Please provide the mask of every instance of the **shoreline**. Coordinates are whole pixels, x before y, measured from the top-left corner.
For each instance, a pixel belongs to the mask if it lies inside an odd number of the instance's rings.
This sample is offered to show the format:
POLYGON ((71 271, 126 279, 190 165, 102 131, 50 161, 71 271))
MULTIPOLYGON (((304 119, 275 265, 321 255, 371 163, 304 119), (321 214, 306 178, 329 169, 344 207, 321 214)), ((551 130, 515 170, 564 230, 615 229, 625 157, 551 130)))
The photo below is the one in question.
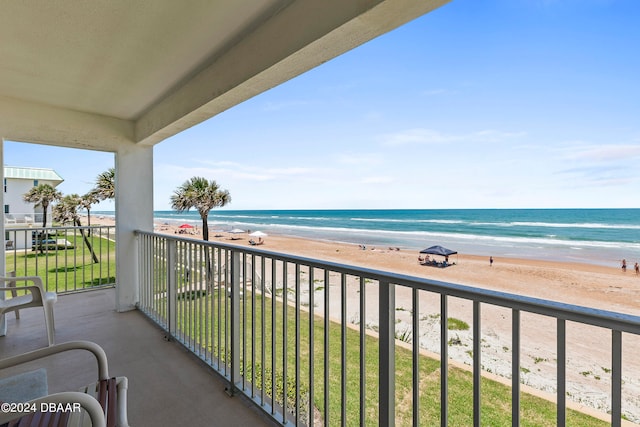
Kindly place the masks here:
MULTIPOLYGON (((485 254, 473 252, 461 252, 457 255, 452 255, 453 260, 457 256, 476 261, 486 261, 487 266, 490 255, 497 261, 501 260, 506 263, 535 265, 551 267, 567 268, 595 272, 613 272, 621 270, 620 265, 620 260, 609 260, 605 262, 598 262, 591 258, 585 258, 581 260, 555 260, 550 257, 540 256, 497 255, 489 252, 485 254)), ((320 244, 334 245, 338 247, 358 247, 360 243, 354 242, 278 233, 270 233, 266 239, 272 241, 271 250, 275 247, 283 252, 295 255, 305 248, 303 244, 287 245, 291 242, 316 242, 320 244), (274 245, 274 241, 279 244, 274 245)), ((226 240, 231 235, 226 231, 222 231, 209 225, 209 241, 219 241, 234 244, 247 244, 249 231, 243 234, 237 234, 238 240, 226 240), (216 233, 223 237, 215 237, 216 233)), ((184 221, 162 220, 154 219, 154 231, 163 234, 173 234, 184 221)), ((115 225, 115 217, 111 215, 92 215, 92 225, 100 224, 105 225, 115 225)), ((194 232, 179 236, 202 240, 201 222, 196 222, 193 228, 194 232)), ((636 261, 632 257, 627 259, 627 274, 634 274, 633 265, 636 261)), ((382 245, 368 244, 367 249, 382 251, 391 249, 382 245)), ((417 260, 419 249, 402 247, 399 252, 415 254, 417 260)), ((86 221, 86 215, 81 215, 82 223, 86 221)))
MULTIPOLYGON (((473 210, 433 210, 416 210, 415 218, 393 208, 388 215, 382 210, 369 210, 231 211, 213 210, 208 220, 210 229, 227 230, 234 228, 258 230, 275 235, 371 246, 398 246, 404 249, 418 251, 435 244, 439 244, 462 253, 508 258, 555 261, 618 267, 624 257, 632 265, 640 260, 640 243, 635 237, 640 226, 628 213, 621 217, 612 210, 606 214, 595 213, 583 218, 578 211, 575 218, 567 214, 536 214, 536 209, 517 214, 506 208, 503 215, 487 214, 480 210, 476 217, 473 210)), ((154 211, 155 223, 178 224, 184 223, 200 227, 202 223, 197 212, 154 211)), ((559 212, 572 211, 560 208, 559 212)))
MULTIPOLYGON (((249 245, 250 236, 248 232, 233 235, 227 232, 209 230, 209 241, 261 249, 334 262, 342 264, 404 274, 520 295, 636 315, 640 306, 640 276, 633 271, 633 262, 624 273, 619 266, 605 266, 600 264, 527 258, 493 256, 493 267, 489 263, 489 255, 470 254, 462 253, 450 256, 450 261, 457 264, 446 268, 437 268, 418 264, 418 251, 368 245, 364 251, 356 244, 300 237, 271 234, 264 238, 264 244, 256 247, 249 245)), ((185 230, 185 234, 179 234, 179 223, 155 221, 154 232, 198 240, 202 240, 201 225, 185 230)), ((100 216, 91 221, 95 224, 115 225, 115 218, 111 216, 100 216)))

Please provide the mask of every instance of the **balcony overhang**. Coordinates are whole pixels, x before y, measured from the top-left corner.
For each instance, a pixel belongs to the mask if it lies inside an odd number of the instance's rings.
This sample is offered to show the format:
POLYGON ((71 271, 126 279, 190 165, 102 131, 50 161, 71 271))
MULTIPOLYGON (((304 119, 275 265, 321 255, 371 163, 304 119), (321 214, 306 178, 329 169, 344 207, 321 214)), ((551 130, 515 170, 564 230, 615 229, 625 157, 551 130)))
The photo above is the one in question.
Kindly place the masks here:
POLYGON ((153 145, 434 9, 449 0, 331 0, 320 3, 312 0, 221 0, 210 2, 189 2, 130 0, 115 0, 105 3, 64 1, 48 3, 27 0, 3 3, 0 7, 0 111, 0 132, 5 139, 115 152, 124 145, 136 144, 153 145))

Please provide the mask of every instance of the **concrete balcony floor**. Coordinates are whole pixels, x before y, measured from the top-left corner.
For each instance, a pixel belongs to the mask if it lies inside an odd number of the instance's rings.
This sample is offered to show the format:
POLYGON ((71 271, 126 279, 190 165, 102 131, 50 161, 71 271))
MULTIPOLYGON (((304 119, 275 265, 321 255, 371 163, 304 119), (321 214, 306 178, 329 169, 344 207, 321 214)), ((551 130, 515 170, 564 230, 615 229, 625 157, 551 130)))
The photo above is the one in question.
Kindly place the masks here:
MULTIPOLYGON (((100 344, 108 355, 110 376, 127 376, 129 380, 128 409, 129 423, 134 426, 160 426, 164 425, 203 426, 219 425, 230 426, 272 426, 277 425, 241 395, 230 397, 224 392, 225 383, 198 359, 189 353, 178 343, 166 341, 161 330, 137 310, 118 314, 114 309, 115 289, 107 289, 60 296, 55 307, 56 343, 74 340, 88 340, 100 344)), ((91 354, 83 351, 73 351, 47 358, 38 363, 23 365, 22 371, 46 367, 50 392, 73 391, 96 380, 96 368, 91 354)), ((20 319, 16 321, 14 313, 7 314, 7 335, 0 338, 0 359, 46 346, 47 342, 43 311, 40 307, 20 311, 20 319)), ((14 370, 2 370, 0 377, 10 376, 14 370)))

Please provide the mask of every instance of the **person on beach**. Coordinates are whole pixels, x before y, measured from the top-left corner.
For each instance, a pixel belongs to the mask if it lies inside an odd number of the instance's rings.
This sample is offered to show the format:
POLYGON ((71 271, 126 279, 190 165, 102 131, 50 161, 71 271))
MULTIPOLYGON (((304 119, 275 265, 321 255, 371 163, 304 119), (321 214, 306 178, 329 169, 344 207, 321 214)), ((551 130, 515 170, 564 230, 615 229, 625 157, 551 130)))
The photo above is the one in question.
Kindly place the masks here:
POLYGON ((635 271, 636 275, 640 274, 640 266, 638 262, 636 262, 634 266, 635 271))
POLYGON ((627 259, 622 259, 622 263, 621 267, 623 272, 626 272, 627 267, 626 260, 627 259))
POLYGON ((494 261, 492 256, 490 256, 489 263, 490 263, 490 267, 491 267, 494 261))

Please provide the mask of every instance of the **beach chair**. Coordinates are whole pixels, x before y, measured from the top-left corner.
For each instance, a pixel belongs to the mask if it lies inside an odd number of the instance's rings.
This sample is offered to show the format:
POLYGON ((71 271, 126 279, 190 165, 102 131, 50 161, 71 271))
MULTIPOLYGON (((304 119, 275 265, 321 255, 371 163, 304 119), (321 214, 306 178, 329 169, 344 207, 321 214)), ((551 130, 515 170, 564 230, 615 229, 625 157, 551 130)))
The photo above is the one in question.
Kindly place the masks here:
POLYGON ((0 276, 0 293, 4 294, 0 300, 0 316, 12 311, 16 313, 16 318, 19 318, 19 310, 34 307, 43 307, 47 332, 48 342, 51 347, 55 342, 55 330, 53 305, 57 300, 57 294, 54 292, 47 292, 44 288, 41 278, 36 276, 19 277, 7 276, 0 276), (7 294, 11 293, 11 298, 6 299, 7 294), (28 285, 27 282, 32 282, 32 285, 28 285), (15 285, 21 283, 23 285, 15 285))
POLYGON ((128 427, 127 406, 127 397, 128 381, 126 377, 110 377, 108 371, 108 364, 106 354, 99 345, 88 341, 73 341, 40 349, 23 354, 0 360, 0 370, 17 366, 53 355, 72 350, 86 350, 93 354, 97 363, 97 381, 83 388, 77 392, 65 392, 45 395, 16 402, 21 403, 20 408, 28 408, 23 412, 0 412, 0 425, 31 426, 83 426, 87 425, 96 426, 128 427), (85 411, 76 410, 77 406, 67 407, 74 409, 67 411, 42 411, 42 408, 48 408, 50 403, 77 404, 85 411))

